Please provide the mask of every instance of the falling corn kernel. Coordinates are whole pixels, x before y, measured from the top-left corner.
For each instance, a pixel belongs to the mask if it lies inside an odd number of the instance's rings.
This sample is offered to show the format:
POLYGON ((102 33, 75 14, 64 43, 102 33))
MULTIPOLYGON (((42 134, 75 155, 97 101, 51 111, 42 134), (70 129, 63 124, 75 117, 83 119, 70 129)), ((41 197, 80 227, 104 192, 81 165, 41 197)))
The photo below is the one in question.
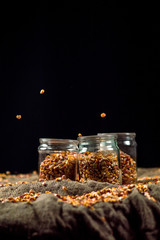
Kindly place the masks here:
POLYGON ((17 120, 18 119, 21 119, 21 115, 16 115, 17 120))
POLYGON ((78 133, 78 137, 81 137, 83 135, 80 133, 78 133))
POLYGON ((101 115, 99 115, 103 118, 106 117, 106 113, 101 113, 101 115))
POLYGON ((40 90, 40 94, 42 94, 46 91, 43 89, 42 89, 40 90))

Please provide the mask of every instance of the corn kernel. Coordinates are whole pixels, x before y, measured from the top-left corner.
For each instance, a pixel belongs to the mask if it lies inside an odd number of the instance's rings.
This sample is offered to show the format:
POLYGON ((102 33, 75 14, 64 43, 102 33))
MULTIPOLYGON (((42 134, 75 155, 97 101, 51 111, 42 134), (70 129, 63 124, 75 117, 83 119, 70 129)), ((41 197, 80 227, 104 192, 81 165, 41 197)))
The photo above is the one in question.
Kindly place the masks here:
POLYGON ((21 115, 16 115, 17 120, 18 119, 21 119, 21 115))
POLYGON ((40 90, 40 94, 42 94, 46 91, 43 89, 42 89, 40 90))
POLYGON ((106 117, 106 113, 101 113, 100 117, 101 115, 101 119, 102 118, 106 117))

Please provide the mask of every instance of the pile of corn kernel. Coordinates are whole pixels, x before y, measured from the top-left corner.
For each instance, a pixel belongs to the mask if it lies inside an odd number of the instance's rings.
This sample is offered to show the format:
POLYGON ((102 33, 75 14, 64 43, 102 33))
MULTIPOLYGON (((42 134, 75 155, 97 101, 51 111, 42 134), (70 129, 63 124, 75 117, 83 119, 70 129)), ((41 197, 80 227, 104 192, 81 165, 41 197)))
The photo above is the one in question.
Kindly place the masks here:
POLYGON ((0 202, 4 203, 7 202, 14 202, 12 203, 21 202, 25 202, 30 203, 36 200, 39 195, 41 194, 40 192, 36 193, 35 192, 35 191, 31 189, 29 192, 25 193, 22 195, 17 197, 13 197, 11 196, 5 199, 1 198, 0 197, 0 202))
MULTIPOLYGON (((135 188, 142 194, 149 199, 154 201, 155 202, 157 201, 149 194, 147 185, 140 183, 136 184, 131 184, 123 186, 118 186, 116 189, 115 187, 109 188, 104 188, 101 190, 94 192, 93 190, 91 193, 87 193, 81 196, 69 196, 71 195, 65 196, 61 196, 57 195, 58 198, 59 196, 59 201, 63 201, 67 203, 74 205, 72 206, 77 206, 82 205, 88 207, 93 207, 96 203, 103 202, 109 202, 113 203, 117 202, 118 203, 122 202, 122 200, 129 196, 129 195, 132 191, 134 187, 135 188)), ((159 183, 160 185, 160 180, 159 183)))
MULTIPOLYGON (((131 192, 135 188, 142 194, 149 199, 153 201, 157 201, 151 196, 150 196, 147 184, 152 183, 160 185, 160 176, 155 176, 157 177, 148 177, 140 179, 139 180, 136 184, 132 184, 120 185, 117 187, 108 188, 104 188, 101 190, 97 191, 93 191, 89 193, 84 194, 80 196, 77 195, 73 196, 70 195, 66 196, 62 196, 58 194, 48 191, 45 192, 45 194, 52 194, 58 198, 58 201, 61 201, 72 205, 73 206, 77 206, 82 205, 88 207, 94 208, 94 204, 101 202, 108 202, 115 203, 115 202, 119 203, 127 197, 128 197, 131 192)), ((20 196, 14 197, 11 196, 7 198, 0 198, 0 203, 10 202, 14 203, 19 202, 26 202, 30 204, 36 200, 42 193, 40 192, 36 192, 32 189, 28 192, 27 192, 20 196)), ((62 190, 67 191, 67 187, 66 186, 62 186, 62 190)), ((45 186, 46 182, 41 180, 41 184, 45 186)), ((56 181, 60 181, 64 179, 62 178, 57 178, 56 181)), ((12 183, 7 183, 9 187, 10 186, 18 183, 10 184, 12 183)), ((6 185, 1 185, 0 187, 6 187, 6 185)), ((29 182, 27 182, 22 182, 22 184, 25 184, 29 182)), ((17 182, 20 183, 21 185, 21 182, 17 182)))

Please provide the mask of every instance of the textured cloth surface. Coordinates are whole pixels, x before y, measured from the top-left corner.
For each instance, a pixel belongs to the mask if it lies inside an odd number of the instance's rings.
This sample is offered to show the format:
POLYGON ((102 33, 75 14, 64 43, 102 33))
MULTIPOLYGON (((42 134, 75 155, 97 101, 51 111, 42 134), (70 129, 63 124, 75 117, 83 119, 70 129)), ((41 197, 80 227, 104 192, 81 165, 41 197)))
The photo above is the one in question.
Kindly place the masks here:
MULTIPOLYGON (((74 207, 68 203, 57 201, 59 199, 52 194, 42 194, 31 204, 24 202, 14 203, 10 202, 0 203, 0 233, 1 239, 55 239, 71 239, 88 239, 119 240, 124 239, 128 240, 133 239, 160 239, 160 186, 152 184, 149 184, 150 193, 157 201, 156 203, 148 199, 139 193, 137 189, 133 189, 130 195, 120 203, 96 203, 93 210, 84 206, 74 207)), ((48 181, 45 186, 40 182, 33 182, 25 184, 19 184, 0 188, 0 198, 6 198, 10 196, 16 197, 25 193, 32 189, 36 192, 46 193, 44 191, 50 191, 62 195, 79 195, 104 188, 112 187, 113 185, 105 183, 100 183, 93 181, 89 181, 85 183, 81 183, 65 180, 60 181, 48 181), (62 190, 62 186, 67 186, 67 191, 62 190)))

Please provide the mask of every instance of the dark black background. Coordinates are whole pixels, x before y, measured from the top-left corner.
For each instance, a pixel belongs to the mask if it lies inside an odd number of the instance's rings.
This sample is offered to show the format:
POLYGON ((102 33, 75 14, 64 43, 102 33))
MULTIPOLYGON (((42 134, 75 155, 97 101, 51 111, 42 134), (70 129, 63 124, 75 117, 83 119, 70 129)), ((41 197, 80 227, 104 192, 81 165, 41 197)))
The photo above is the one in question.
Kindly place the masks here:
POLYGON ((66 3, 49 1, 25 1, 19 2, 14 1, 1 4, 0 13, 1 20, 0 25, 0 106, 1 112, 0 135, 0 173, 9 170, 13 172, 29 172, 38 168, 38 155, 37 150, 40 137, 64 138, 76 139, 79 132, 83 135, 91 135, 100 132, 136 132, 138 148, 138 166, 154 167, 160 165, 159 146, 160 139, 159 120, 159 77, 160 61, 159 57, 160 47, 160 30, 158 6, 145 3, 147 5, 118 4, 114 1, 99 1, 66 3), (99 117, 101 112, 106 112, 106 118, 99 117), (21 114, 23 119, 16 119, 16 114, 21 114), (39 92, 42 88, 46 90, 42 96, 39 92))

